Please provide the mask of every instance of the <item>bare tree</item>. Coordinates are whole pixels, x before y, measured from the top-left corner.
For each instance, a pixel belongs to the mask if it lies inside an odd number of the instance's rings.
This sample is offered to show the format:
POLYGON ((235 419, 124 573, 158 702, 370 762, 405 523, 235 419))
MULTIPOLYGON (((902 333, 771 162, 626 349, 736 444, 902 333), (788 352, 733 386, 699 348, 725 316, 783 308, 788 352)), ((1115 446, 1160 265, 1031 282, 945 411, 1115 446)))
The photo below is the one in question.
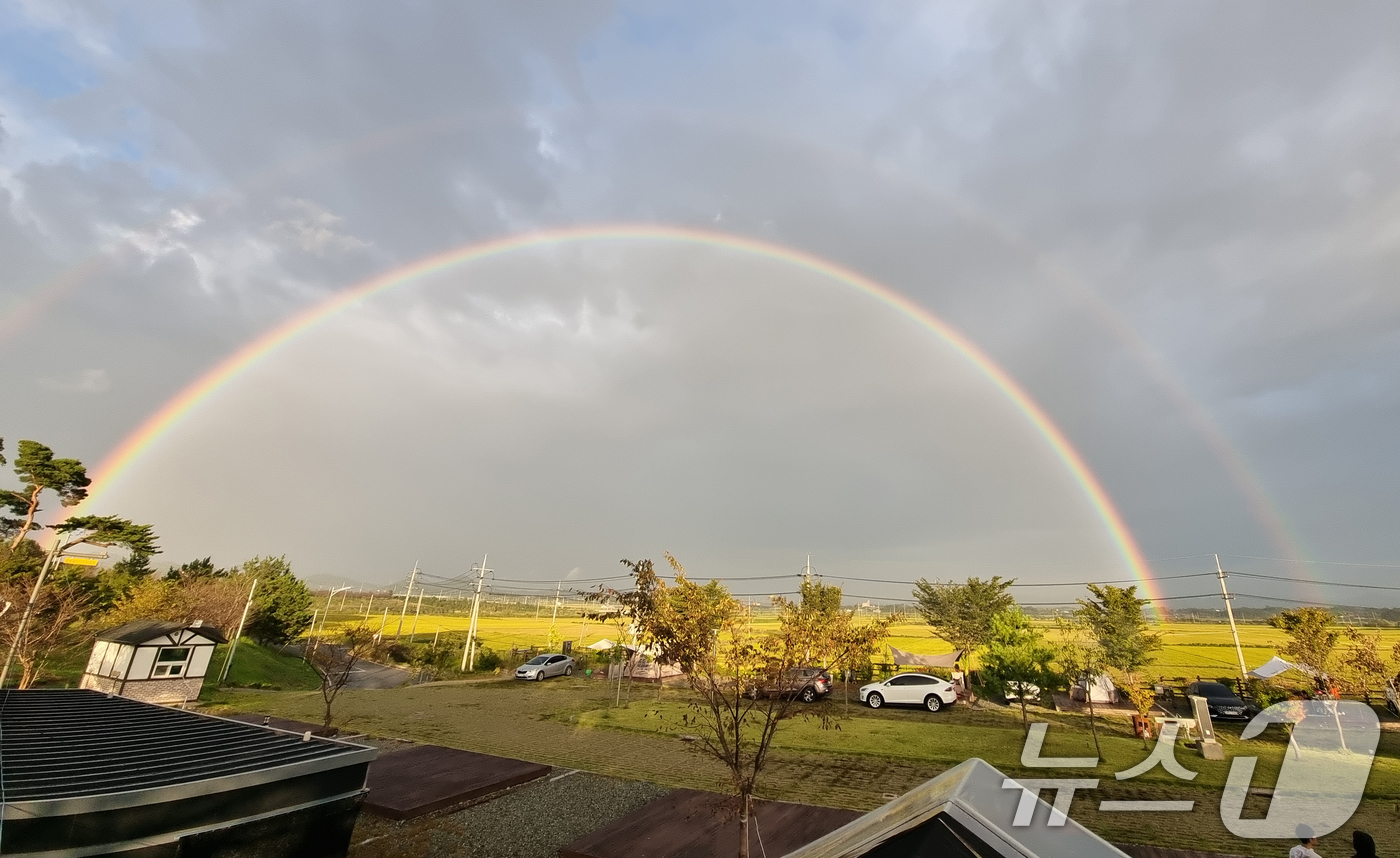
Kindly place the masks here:
POLYGON ((1093 695, 1098 678, 1107 670, 1107 658, 1091 626, 1079 616, 1069 621, 1062 617, 1056 617, 1058 635, 1056 659, 1063 673, 1070 682, 1083 682, 1090 724, 1097 755, 1102 757, 1096 722, 1093 695))
POLYGON ((203 620, 207 625, 212 625, 231 637, 235 632, 243 611, 251 582, 250 578, 244 574, 226 577, 199 579, 190 582, 181 587, 183 594, 183 616, 177 618, 183 621, 203 620))
POLYGON ((624 558, 621 563, 630 569, 634 584, 633 589, 625 590, 599 585, 597 590, 582 594, 586 603, 598 607, 584 612, 584 617, 590 620, 612 624, 616 630, 617 640, 612 651, 606 654, 610 663, 621 664, 615 704, 621 704, 623 679, 631 675, 638 646, 650 645, 649 632, 651 627, 650 618, 656 609, 656 594, 661 583, 650 560, 631 561, 624 558), (628 636, 634 638, 630 650, 626 642, 628 636))
MULTIPOLYGON (((84 638, 82 621, 90 600, 88 594, 76 586, 51 586, 40 591, 35 598, 27 623, 21 628, 19 611, 6 611, 0 618, 0 647, 11 648, 21 669, 17 688, 27 689, 40 675, 50 655, 57 649, 75 645, 84 638)), ((13 581, 0 586, 0 603, 25 604, 30 595, 26 587, 13 581)))
POLYGON ((307 652, 307 660, 319 674, 321 681, 320 689, 324 703, 324 715, 323 728, 328 731, 332 727, 334 702, 348 683, 356 666, 362 661, 371 660, 379 651, 380 645, 373 630, 364 624, 344 630, 338 642, 322 642, 307 652))
POLYGON ((1347 679, 1352 691, 1361 695, 1368 705, 1371 700, 1371 689, 1376 686, 1383 687, 1386 680, 1390 675, 1390 662, 1380 651, 1381 638, 1380 634, 1368 635, 1349 625, 1345 632, 1348 645, 1344 655, 1344 663, 1347 670, 1347 679))
MULTIPOLYGON (((682 566, 670 554, 666 555, 676 573, 674 587, 657 581, 651 610, 643 618, 646 635, 664 662, 681 666, 694 696, 683 724, 698 734, 701 748, 727 767, 738 806, 740 858, 748 858, 752 800, 780 724, 793 715, 802 679, 796 668, 803 666, 813 652, 821 651, 834 662, 848 660, 854 652, 868 651, 887 634, 893 617, 856 626, 846 621, 832 622, 841 611, 838 588, 834 607, 824 591, 821 598, 796 603, 775 598, 780 614, 779 630, 756 635, 737 601, 716 580, 702 586, 687 579, 682 566), (833 638, 833 629, 844 629, 841 641, 833 638)), ((808 711, 826 727, 836 720, 832 709, 823 703, 808 711)))

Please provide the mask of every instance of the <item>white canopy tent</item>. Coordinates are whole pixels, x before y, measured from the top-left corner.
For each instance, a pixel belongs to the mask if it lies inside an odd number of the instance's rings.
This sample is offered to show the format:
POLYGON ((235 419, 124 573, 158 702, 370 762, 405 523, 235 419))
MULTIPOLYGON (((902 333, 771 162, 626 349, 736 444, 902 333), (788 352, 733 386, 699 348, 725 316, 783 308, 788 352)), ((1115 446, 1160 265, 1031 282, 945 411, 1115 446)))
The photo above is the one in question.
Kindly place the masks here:
POLYGON ((1250 676, 1262 679, 1269 679, 1279 675, 1291 669, 1297 670, 1309 676, 1315 676, 1315 671, 1303 665, 1299 665, 1288 662, 1274 655, 1268 662, 1248 672, 1250 676))
POLYGON ((892 663, 897 666, 915 666, 951 668, 960 660, 962 652, 958 650, 949 653, 937 655, 923 655, 907 652, 889 645, 892 663))

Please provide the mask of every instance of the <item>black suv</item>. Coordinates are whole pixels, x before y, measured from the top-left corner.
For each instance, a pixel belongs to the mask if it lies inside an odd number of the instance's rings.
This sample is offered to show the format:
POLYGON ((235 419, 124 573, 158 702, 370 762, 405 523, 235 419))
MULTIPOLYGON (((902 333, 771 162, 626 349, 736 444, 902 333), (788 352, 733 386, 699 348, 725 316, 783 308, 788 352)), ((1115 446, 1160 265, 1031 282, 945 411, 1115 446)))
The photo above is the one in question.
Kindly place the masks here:
POLYGON ((1209 713, 1213 719, 1228 719, 1249 720, 1256 712, 1255 708, 1248 705, 1223 683, 1200 681, 1189 684, 1186 690, 1188 696, 1199 696, 1206 699, 1209 713))

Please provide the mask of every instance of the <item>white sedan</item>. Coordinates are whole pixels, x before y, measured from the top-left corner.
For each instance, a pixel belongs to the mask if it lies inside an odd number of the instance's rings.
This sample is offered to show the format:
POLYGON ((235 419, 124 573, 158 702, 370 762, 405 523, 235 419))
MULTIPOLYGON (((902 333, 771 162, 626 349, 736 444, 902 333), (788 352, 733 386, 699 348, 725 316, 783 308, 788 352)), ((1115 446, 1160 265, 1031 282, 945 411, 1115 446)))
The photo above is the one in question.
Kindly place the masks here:
POLYGON ((859 700, 872 708, 879 708, 887 704, 906 704, 923 706, 933 713, 956 702, 957 696, 953 684, 935 676, 916 673, 900 673, 882 682, 865 685, 859 689, 859 700))

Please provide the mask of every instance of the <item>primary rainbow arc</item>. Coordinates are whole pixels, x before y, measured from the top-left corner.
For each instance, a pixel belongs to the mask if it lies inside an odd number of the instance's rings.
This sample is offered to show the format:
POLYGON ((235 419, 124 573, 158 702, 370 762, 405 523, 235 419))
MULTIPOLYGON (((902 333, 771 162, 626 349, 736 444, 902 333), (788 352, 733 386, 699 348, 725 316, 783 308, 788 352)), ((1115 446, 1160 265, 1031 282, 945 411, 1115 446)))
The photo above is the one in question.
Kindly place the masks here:
POLYGON ((1009 374, 964 335, 900 293, 842 265, 793 248, 741 236, 699 229, 643 224, 617 223, 550 229, 498 238, 449 250, 373 277, 289 318, 236 351, 172 397, 117 445, 99 465, 84 509, 90 507, 161 438, 214 393, 290 341, 341 310, 371 296, 456 265, 544 245, 595 240, 660 240, 725 248, 791 264, 848 285, 880 301, 935 334, 965 358, 1013 404, 1043 438, 1074 479, 1107 530, 1117 550, 1160 616, 1162 597, 1147 562, 1113 502, 1075 447, 1044 411, 1009 374))

